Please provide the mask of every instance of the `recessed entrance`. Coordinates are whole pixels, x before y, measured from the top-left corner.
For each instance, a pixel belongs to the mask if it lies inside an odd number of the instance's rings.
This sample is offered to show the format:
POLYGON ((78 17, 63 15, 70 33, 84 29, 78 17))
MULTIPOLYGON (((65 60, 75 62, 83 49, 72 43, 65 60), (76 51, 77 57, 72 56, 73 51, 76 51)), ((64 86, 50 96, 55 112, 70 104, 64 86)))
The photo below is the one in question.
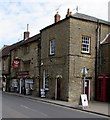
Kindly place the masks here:
POLYGON ((55 94, 55 99, 60 99, 61 95, 61 79, 57 78, 56 81, 55 94))
POLYGON ((87 99, 90 100, 90 80, 87 80, 86 78, 85 83, 85 94, 87 95, 87 99))

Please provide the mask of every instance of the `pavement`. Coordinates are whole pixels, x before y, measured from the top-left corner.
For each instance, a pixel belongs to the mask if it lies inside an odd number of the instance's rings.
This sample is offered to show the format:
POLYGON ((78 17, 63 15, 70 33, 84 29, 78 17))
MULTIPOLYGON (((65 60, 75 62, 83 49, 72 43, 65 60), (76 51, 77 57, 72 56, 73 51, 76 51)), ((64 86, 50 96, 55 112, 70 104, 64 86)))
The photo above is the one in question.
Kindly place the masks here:
POLYGON ((62 106, 71 108, 79 110, 93 113, 101 115, 108 117, 110 117, 110 111, 109 113, 110 109, 110 103, 97 101, 90 101, 87 107, 81 107, 83 106, 76 104, 78 103, 72 102, 68 102, 59 100, 55 100, 46 98, 36 97, 38 96, 25 95, 17 93, 7 92, 8 94, 12 94, 23 97, 36 100, 39 101, 40 101, 53 104, 62 106))

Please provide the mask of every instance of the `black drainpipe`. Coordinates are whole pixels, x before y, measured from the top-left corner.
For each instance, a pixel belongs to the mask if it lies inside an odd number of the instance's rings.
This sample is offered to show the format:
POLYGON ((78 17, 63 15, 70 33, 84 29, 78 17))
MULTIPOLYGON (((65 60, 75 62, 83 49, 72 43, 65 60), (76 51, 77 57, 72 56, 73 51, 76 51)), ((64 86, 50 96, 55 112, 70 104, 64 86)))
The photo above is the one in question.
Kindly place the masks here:
POLYGON ((99 59, 99 52, 100 46, 99 48, 100 44, 100 26, 99 19, 97 19, 97 23, 96 34, 96 44, 95 49, 96 49, 95 62, 95 92, 94 90, 95 94, 95 99, 96 101, 97 91, 97 80, 99 72, 99 65, 98 67, 99 63, 98 65, 99 59))
POLYGON ((41 82, 40 84, 41 80, 41 39, 39 39, 38 48, 38 58, 39 70, 39 98, 41 96, 40 93, 40 89, 41 85, 40 87, 41 82))

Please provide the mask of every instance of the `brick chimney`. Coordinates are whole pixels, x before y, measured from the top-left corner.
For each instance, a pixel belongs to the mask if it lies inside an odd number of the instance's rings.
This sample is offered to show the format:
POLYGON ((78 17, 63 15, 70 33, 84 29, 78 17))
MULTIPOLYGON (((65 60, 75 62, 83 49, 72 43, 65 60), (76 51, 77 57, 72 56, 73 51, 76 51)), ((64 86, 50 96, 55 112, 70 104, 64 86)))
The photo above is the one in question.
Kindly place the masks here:
POLYGON ((62 17, 57 13, 59 12, 57 12, 54 17, 55 19, 54 18, 55 22, 55 23, 59 21, 60 21, 60 17, 62 17))
POLYGON ((68 17, 72 15, 72 11, 71 13, 69 7, 67 11, 66 17, 68 17))
POLYGON ((29 24, 27 24, 27 31, 25 32, 24 33, 24 40, 28 39, 29 37, 30 32, 28 30, 29 28, 29 24))

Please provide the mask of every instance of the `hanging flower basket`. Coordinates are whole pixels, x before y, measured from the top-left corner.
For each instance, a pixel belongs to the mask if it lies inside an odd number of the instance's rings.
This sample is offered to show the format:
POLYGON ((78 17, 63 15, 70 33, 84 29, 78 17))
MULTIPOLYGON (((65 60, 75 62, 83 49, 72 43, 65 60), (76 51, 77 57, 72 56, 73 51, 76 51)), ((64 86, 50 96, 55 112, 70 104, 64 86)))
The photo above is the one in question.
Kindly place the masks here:
POLYGON ((62 79, 62 75, 57 75, 56 78, 58 79, 62 79))
POLYGON ((47 78, 48 80, 52 79, 52 76, 48 75, 47 78))
POLYGON ((40 79, 40 78, 39 74, 36 78, 36 79, 40 79))

